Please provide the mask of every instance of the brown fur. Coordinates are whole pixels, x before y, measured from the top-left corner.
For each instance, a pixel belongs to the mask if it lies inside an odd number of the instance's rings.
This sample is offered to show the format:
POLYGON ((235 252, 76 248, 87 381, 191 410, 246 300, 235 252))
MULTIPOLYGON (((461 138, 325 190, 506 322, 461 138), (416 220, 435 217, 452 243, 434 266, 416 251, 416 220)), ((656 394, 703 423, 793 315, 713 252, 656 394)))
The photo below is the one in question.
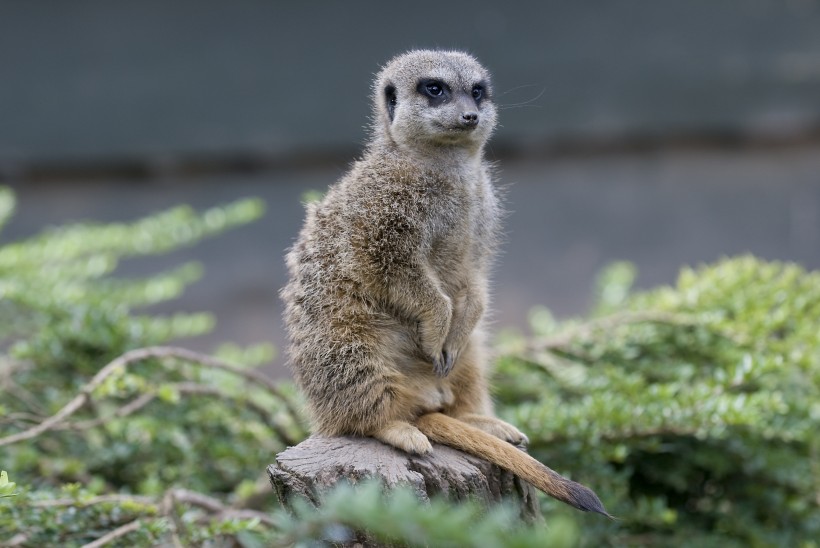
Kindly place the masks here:
POLYGON ((567 479, 507 442, 461 420, 455 419, 441 413, 430 413, 419 418, 416 425, 430 440, 450 446, 484 459, 512 472, 537 488, 555 498, 584 511, 592 511, 608 515, 600 501, 593 491, 582 485, 567 479))
POLYGON ((473 58, 461 52, 415 51, 394 58, 381 70, 375 82, 373 136, 364 155, 318 204, 309 205, 304 228, 286 258, 291 280, 281 293, 286 305, 285 318, 291 341, 290 358, 296 380, 306 396, 315 431, 324 435, 369 435, 407 452, 423 454, 432 450, 430 439, 476 454, 518 474, 555 497, 587 510, 604 508, 575 503, 569 482, 507 443, 522 444, 527 438, 516 428, 494 417, 485 376, 487 351, 482 321, 488 300, 488 272, 496 246, 501 211, 482 150, 497 121, 488 72, 473 58), (450 94, 441 101, 425 94, 423 81, 443 82, 450 94), (475 89, 480 86, 484 96, 475 100, 475 89))

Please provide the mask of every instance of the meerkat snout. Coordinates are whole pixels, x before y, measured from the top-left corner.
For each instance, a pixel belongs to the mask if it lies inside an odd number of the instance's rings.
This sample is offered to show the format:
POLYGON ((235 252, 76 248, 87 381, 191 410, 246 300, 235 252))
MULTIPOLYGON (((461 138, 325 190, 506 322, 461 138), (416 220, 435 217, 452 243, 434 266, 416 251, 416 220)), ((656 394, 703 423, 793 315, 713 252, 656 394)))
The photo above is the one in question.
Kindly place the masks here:
POLYGON ((478 125, 479 117, 478 113, 474 112, 466 112, 461 115, 461 125, 467 128, 472 128, 478 125))

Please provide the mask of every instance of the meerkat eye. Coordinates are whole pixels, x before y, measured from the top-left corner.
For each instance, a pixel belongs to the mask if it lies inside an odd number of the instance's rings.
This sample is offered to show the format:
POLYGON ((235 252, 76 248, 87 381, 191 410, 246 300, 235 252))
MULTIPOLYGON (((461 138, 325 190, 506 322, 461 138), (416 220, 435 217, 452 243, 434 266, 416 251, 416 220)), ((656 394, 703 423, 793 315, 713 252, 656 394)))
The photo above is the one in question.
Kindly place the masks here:
POLYGON ((444 92, 443 86, 438 82, 430 82, 426 84, 425 88, 427 92, 430 96, 438 97, 442 95, 444 92))
POLYGON ((419 83, 418 90, 421 93, 431 98, 442 98, 447 92, 447 87, 443 82, 436 80, 426 80, 419 83))
POLYGON ((483 86, 477 84, 473 86, 472 91, 472 95, 473 99, 477 102, 481 100, 484 96, 484 90, 483 86))
POLYGON ((431 79, 424 79, 419 81, 416 88, 418 93, 428 98, 431 106, 436 106, 441 104, 447 102, 451 95, 451 91, 448 85, 441 80, 431 79))

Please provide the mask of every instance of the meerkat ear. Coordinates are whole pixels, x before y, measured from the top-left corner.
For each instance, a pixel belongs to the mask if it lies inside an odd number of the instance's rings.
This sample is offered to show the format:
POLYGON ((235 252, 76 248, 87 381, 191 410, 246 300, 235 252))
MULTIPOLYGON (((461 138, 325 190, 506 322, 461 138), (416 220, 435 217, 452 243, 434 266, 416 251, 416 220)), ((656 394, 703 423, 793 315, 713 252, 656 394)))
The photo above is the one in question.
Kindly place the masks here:
POLYGON ((387 84, 384 89, 384 93, 386 105, 387 110, 389 119, 392 123, 394 117, 395 108, 397 103, 397 97, 396 90, 395 86, 391 84, 387 84))

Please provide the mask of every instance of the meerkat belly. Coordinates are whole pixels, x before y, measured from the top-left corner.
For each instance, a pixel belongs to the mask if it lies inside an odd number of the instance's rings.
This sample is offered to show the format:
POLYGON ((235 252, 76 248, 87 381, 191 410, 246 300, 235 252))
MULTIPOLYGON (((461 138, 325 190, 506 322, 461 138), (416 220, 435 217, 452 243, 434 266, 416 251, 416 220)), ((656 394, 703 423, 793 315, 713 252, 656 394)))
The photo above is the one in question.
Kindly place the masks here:
POLYGON ((406 385, 410 388, 415 399, 414 404, 415 408, 413 411, 416 416, 426 413, 440 411, 452 406, 455 400, 455 396, 450 381, 446 379, 441 379, 437 377, 428 375, 414 375, 409 377, 406 385))

